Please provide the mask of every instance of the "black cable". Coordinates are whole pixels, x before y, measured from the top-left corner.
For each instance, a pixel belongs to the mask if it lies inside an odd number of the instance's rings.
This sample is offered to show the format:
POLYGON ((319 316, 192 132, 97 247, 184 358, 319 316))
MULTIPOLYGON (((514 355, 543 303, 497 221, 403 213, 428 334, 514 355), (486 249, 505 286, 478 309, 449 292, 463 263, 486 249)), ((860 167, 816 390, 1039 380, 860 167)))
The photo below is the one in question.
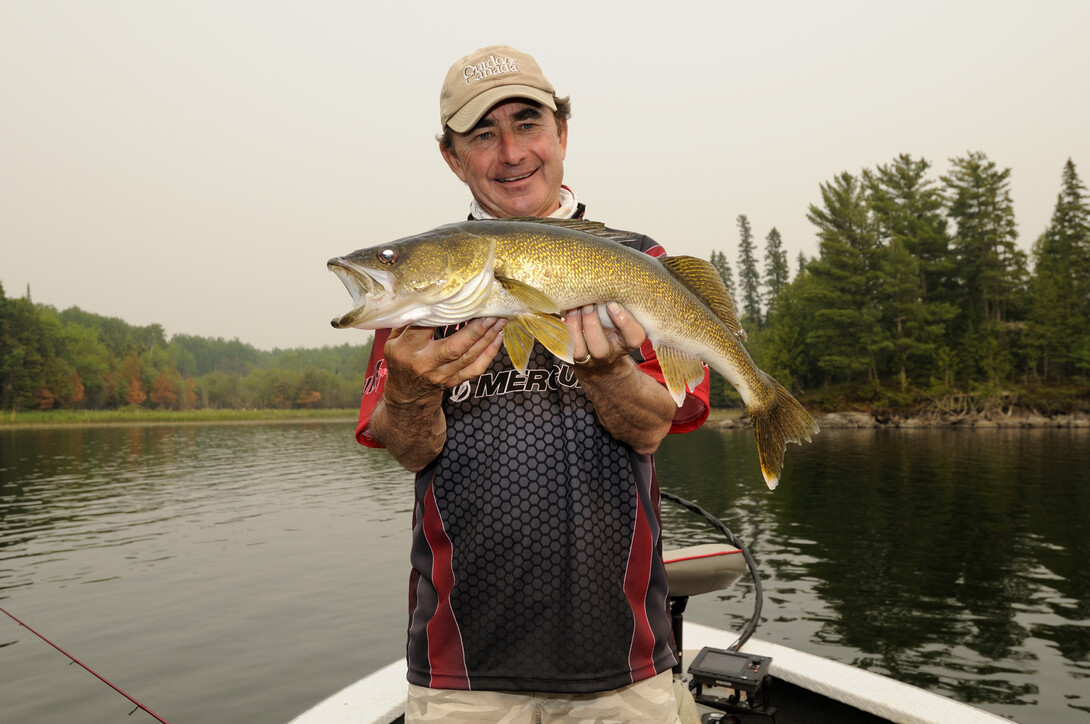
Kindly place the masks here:
POLYGON ((709 523, 723 534, 731 545, 739 549, 743 555, 753 580, 755 592, 755 599, 754 612, 736 641, 727 648, 732 651, 738 651, 752 635, 758 625, 763 604, 763 592, 760 579, 755 562, 748 550, 722 522, 699 506, 692 502, 673 494, 660 490, 660 496, 705 518, 709 523))

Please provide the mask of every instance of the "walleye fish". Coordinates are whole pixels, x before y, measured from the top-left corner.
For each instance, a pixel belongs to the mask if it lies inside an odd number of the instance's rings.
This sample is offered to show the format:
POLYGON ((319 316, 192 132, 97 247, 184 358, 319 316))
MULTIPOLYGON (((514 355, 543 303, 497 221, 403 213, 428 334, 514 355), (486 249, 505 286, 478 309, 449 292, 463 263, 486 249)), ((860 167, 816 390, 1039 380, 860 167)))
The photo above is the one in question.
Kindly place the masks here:
POLYGON ((751 416, 757 440, 762 474, 770 489, 778 485, 786 443, 809 442, 819 426, 790 393, 755 365, 741 341, 746 338, 731 298, 715 268, 705 260, 687 256, 652 257, 613 241, 624 235, 595 222, 533 218, 460 222, 328 260, 328 268, 340 278, 352 297, 354 309, 330 322, 336 328, 376 329, 409 325, 443 326, 481 317, 507 317, 503 343, 516 369, 524 372, 535 338, 554 355, 571 364, 574 342, 559 314, 585 305, 617 301, 642 325, 656 353, 670 394, 680 408, 687 389, 695 390, 706 374, 702 360, 723 375, 739 392, 751 416))

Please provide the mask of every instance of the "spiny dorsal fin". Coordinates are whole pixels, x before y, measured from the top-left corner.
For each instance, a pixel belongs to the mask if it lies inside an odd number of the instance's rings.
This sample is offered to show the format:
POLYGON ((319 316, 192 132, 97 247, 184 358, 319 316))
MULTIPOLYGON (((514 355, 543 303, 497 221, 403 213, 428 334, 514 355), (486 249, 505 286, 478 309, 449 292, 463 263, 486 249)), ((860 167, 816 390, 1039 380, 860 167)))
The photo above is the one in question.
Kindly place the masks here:
POLYGON ((546 217, 510 217, 503 219, 498 219, 489 221, 500 221, 533 223, 560 227, 593 235, 598 237, 616 241, 631 241, 633 234, 629 232, 615 230, 607 228, 602 222, 592 221, 581 219, 562 219, 546 217))
POLYGON ((728 328, 743 341, 748 338, 738 318, 736 306, 716 268, 708 261, 695 257, 681 255, 663 257, 658 259, 671 274, 676 279, 707 305, 728 328))

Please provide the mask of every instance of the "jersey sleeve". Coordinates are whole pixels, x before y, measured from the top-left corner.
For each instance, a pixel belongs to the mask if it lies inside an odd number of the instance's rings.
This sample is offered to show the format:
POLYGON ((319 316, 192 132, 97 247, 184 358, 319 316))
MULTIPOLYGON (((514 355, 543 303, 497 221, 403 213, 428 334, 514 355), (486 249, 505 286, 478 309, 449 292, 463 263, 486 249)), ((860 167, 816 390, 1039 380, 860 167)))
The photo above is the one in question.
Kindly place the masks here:
MULTIPOLYGON (((700 427, 708 418, 710 411, 710 371, 705 364, 705 375, 702 381, 695 390, 686 392, 686 398, 675 414, 669 433, 674 434, 690 432, 700 427)), ((645 360, 637 365, 640 370, 665 386, 664 376, 656 356, 649 341, 646 341, 640 351, 645 360)))
POLYGON ((356 430, 356 438, 359 443, 369 447, 380 448, 385 446, 371 435, 370 430, 371 417, 378 401, 382 398, 386 376, 386 369, 384 355, 384 347, 390 333, 390 329, 381 329, 375 331, 370 357, 368 362, 362 396, 358 423, 356 430))

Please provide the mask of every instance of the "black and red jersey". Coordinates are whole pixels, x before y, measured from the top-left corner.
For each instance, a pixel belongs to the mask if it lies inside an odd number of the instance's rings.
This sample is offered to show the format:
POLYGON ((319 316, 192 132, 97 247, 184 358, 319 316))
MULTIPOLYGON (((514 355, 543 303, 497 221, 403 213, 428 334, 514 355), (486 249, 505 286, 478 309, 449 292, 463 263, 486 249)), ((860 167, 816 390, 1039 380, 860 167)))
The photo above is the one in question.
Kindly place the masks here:
MULTIPOLYGON (((662 557, 658 483, 652 456, 638 454, 611 436, 597 421, 593 406, 581 390, 571 367, 536 343, 525 373, 519 375, 502 349, 486 372, 444 394, 447 435, 442 453, 416 475, 409 604, 408 678, 411 683, 436 688, 582 693, 609 690, 653 676, 675 665, 662 557)), ((382 393, 385 372, 382 351, 389 331, 376 332, 356 437, 364 445, 379 446, 369 433, 370 414, 382 393)), ((708 377, 679 410, 671 432, 686 432, 700 426, 708 415, 708 377)), ((649 342, 633 354, 642 371, 663 380, 649 342)), ((646 236, 631 235, 630 246, 657 257, 664 250, 646 236)))

